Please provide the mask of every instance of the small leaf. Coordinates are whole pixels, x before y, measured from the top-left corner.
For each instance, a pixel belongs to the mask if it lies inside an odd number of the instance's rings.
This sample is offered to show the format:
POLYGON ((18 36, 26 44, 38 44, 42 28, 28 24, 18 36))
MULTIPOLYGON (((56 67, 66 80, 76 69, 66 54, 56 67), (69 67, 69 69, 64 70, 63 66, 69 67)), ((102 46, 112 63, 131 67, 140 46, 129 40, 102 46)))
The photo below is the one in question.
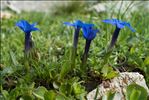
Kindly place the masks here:
POLYGON ((56 94, 53 90, 49 90, 51 91, 45 92, 44 96, 44 100, 55 100, 56 96, 56 94))
POLYGON ((139 97, 141 93, 142 92, 135 89, 133 89, 131 95, 130 96, 130 100, 139 100, 139 97))
POLYGON ((16 59, 15 55, 11 50, 10 53, 11 59, 14 65, 17 66, 18 63, 16 59))
POLYGON ((5 67, 1 73, 2 77, 3 76, 7 74, 12 74, 14 71, 12 67, 5 67))
POLYGON ((145 65, 149 65, 149 56, 145 58, 144 63, 145 65))
POLYGON ((109 91, 109 92, 102 97, 102 100, 114 100, 114 97, 116 92, 109 91))
POLYGON ((113 100, 115 95, 115 92, 110 92, 112 91, 108 92, 108 99, 106 100, 113 100))
POLYGON ((70 65, 70 61, 66 61, 62 63, 64 63, 64 65, 62 67, 60 74, 60 79, 63 79, 70 70, 71 70, 70 65))
POLYGON ((62 84, 60 87, 59 91, 65 95, 71 94, 72 90, 72 86, 71 85, 66 83, 67 84, 62 84))
POLYGON ((128 86, 126 90, 126 100, 147 100, 147 94, 148 96, 146 89, 143 87, 139 85, 135 84, 132 84, 128 86))
POLYGON ((9 95, 8 91, 4 90, 1 90, 1 92, 3 96, 6 100, 8 99, 9 95))
POLYGON ((48 91, 45 87, 41 86, 39 87, 36 89, 35 89, 33 93, 36 97, 41 99, 44 100, 44 93, 48 91))
POLYGON ((113 67, 105 66, 103 67, 101 72, 103 73, 103 77, 107 78, 105 79, 109 79, 113 78, 119 74, 111 68, 113 67))
POLYGON ((76 98, 80 100, 81 99, 82 100, 86 98, 84 98, 86 94, 85 88, 80 85, 80 84, 75 82, 75 84, 74 82, 72 89, 73 87, 73 93, 74 93, 76 98))
POLYGON ((107 74, 106 79, 110 79, 113 78, 119 74, 115 71, 112 71, 107 74))
POLYGON ((131 54, 135 53, 135 48, 133 47, 131 47, 130 52, 131 54))
POLYGON ((80 94, 86 91, 85 90, 79 83, 74 83, 73 86, 73 92, 77 95, 78 94, 80 94))
POLYGON ((34 100, 32 95, 26 94, 24 95, 19 99, 22 100, 34 100))
POLYGON ((57 95, 55 100, 68 100, 70 99, 66 99, 66 97, 62 95, 57 95))

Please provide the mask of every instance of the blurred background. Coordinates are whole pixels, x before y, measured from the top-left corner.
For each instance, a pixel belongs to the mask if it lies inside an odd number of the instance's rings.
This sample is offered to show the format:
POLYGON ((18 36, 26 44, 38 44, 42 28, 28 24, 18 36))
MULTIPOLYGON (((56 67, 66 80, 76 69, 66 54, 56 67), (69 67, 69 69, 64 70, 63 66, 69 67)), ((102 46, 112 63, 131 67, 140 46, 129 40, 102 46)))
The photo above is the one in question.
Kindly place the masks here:
POLYGON ((24 11, 31 12, 33 11, 38 12, 44 12, 52 14, 66 13, 73 13, 75 11, 79 11, 81 7, 81 10, 90 11, 94 11, 98 13, 103 12, 110 11, 115 12, 124 13, 127 8, 127 11, 129 7, 129 13, 131 13, 133 11, 139 10, 140 8, 146 10, 146 11, 149 10, 149 1, 119 1, 121 0, 117 1, 101 1, 97 0, 91 1, 87 0, 77 1, 68 1, 70 0, 62 1, 37 1, 31 0, 33 1, 28 1, 24 0, 20 1, 2 0, 1 3, 1 17, 5 18, 8 17, 8 18, 13 15, 9 12, 11 11, 16 13, 19 14, 24 11))

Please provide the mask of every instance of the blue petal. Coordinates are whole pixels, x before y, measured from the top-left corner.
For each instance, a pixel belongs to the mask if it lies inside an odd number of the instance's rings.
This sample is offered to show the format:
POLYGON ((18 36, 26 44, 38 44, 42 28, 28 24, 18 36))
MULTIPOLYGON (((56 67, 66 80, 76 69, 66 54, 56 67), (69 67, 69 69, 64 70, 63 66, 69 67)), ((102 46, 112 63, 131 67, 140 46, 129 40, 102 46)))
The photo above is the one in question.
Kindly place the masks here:
POLYGON ((77 20, 73 23, 68 22, 64 22, 65 25, 72 26, 76 28, 81 28, 83 24, 83 22, 79 20, 77 20))
POLYGON ((125 27, 126 25, 132 32, 136 32, 135 31, 128 22, 123 21, 116 19, 107 19, 103 20, 103 22, 108 23, 113 25, 117 25, 115 26, 121 29, 125 27))
POLYGON ((34 23, 30 26, 32 26, 32 30, 31 28, 32 31, 38 31, 36 30, 41 31, 39 29, 35 27, 37 24, 38 23, 34 23))
MULTIPOLYGON (((96 33, 99 31, 92 28, 94 27, 88 26, 83 26, 82 30, 83 28, 83 35, 85 39, 90 40, 94 39, 96 37, 96 33)), ((91 25, 91 24, 90 23, 90 25, 91 25)))
POLYGON ((134 30, 131 25, 129 24, 131 23, 125 23, 125 27, 126 26, 133 32, 135 32, 135 28, 134 30))
POLYGON ((115 19, 106 19, 101 22, 103 22, 108 23, 114 25, 116 25, 116 23, 115 19))
POLYGON ((93 27, 95 25, 93 24, 85 23, 81 26, 89 27, 93 27))
POLYGON ((38 30, 39 32, 39 29, 35 27, 34 28, 33 26, 32 31, 37 31, 38 30))
POLYGON ((82 21, 78 20, 76 20, 74 24, 75 24, 76 27, 82 27, 83 23, 82 21))
POLYGON ((26 33, 31 33, 29 32, 39 30, 38 28, 35 28, 36 23, 32 24, 33 25, 29 24, 26 20, 20 20, 20 21, 16 23, 16 27, 17 26, 26 33))
POLYGON ((121 29, 125 27, 126 26, 122 24, 124 23, 120 23, 118 22, 117 21, 116 26, 121 29))
POLYGON ((25 33, 27 30, 30 26, 30 25, 27 21, 23 20, 20 20, 17 24, 16 22, 16 27, 17 25, 20 29, 21 28, 25 33))

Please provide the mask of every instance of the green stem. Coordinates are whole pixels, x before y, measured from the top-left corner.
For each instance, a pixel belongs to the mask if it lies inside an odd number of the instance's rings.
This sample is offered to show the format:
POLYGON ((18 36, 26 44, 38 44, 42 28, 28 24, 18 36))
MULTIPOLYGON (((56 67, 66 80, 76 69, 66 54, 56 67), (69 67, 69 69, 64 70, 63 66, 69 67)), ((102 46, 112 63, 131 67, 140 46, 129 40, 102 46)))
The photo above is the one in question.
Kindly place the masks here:
POLYGON ((112 52, 112 50, 117 40, 119 33, 121 29, 117 27, 116 28, 114 32, 109 46, 105 51, 104 59, 103 64, 106 64, 107 63, 110 56, 112 52))
POLYGON ((29 63, 29 52, 27 52, 26 54, 25 52, 24 59, 24 63, 25 71, 28 72, 29 72, 30 68, 29 63))
POLYGON ((75 60, 77 52, 77 47, 79 35, 80 28, 76 28, 75 31, 74 35, 73 44, 71 56, 71 68, 75 68, 75 60))

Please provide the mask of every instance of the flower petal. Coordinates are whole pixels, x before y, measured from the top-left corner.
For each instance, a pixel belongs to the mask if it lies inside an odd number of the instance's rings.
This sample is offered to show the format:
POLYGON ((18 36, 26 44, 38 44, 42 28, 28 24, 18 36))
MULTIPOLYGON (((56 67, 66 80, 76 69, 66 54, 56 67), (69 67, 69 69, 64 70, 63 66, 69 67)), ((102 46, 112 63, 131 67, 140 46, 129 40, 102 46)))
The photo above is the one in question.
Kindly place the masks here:
MULTIPOLYGON (((88 40, 93 40, 96 36, 97 31, 98 32, 99 31, 92 28, 94 27, 90 26, 85 25, 87 26, 84 25, 82 29, 83 29, 83 37, 88 40)), ((88 25, 89 25, 89 24, 88 23, 88 25)), ((90 25, 91 25, 91 24, 90 23, 90 25)))
POLYGON ((101 22, 108 23, 114 25, 116 25, 116 21, 113 19, 106 19, 101 22))
POLYGON ((103 22, 108 23, 113 25, 117 25, 115 26, 121 29, 125 27, 126 25, 132 32, 136 32, 135 31, 131 26, 130 23, 116 19, 107 19, 103 20, 103 22))
POLYGON ((39 29, 35 27, 34 28, 33 26, 32 31, 37 31, 38 30, 39 32, 39 29))
POLYGON ((83 26, 83 22, 79 20, 77 20, 73 23, 68 22, 64 22, 65 25, 72 26, 76 28, 81 28, 83 26))
POLYGON ((135 28, 134 30, 131 25, 129 24, 131 23, 126 23, 125 26, 126 26, 133 32, 135 32, 135 28))
POLYGON ((39 30, 38 28, 35 28, 35 25, 38 23, 31 24, 33 25, 29 24, 26 20, 20 20, 20 21, 16 23, 16 27, 17 26, 23 31, 26 33, 31 33, 29 32, 39 30))

